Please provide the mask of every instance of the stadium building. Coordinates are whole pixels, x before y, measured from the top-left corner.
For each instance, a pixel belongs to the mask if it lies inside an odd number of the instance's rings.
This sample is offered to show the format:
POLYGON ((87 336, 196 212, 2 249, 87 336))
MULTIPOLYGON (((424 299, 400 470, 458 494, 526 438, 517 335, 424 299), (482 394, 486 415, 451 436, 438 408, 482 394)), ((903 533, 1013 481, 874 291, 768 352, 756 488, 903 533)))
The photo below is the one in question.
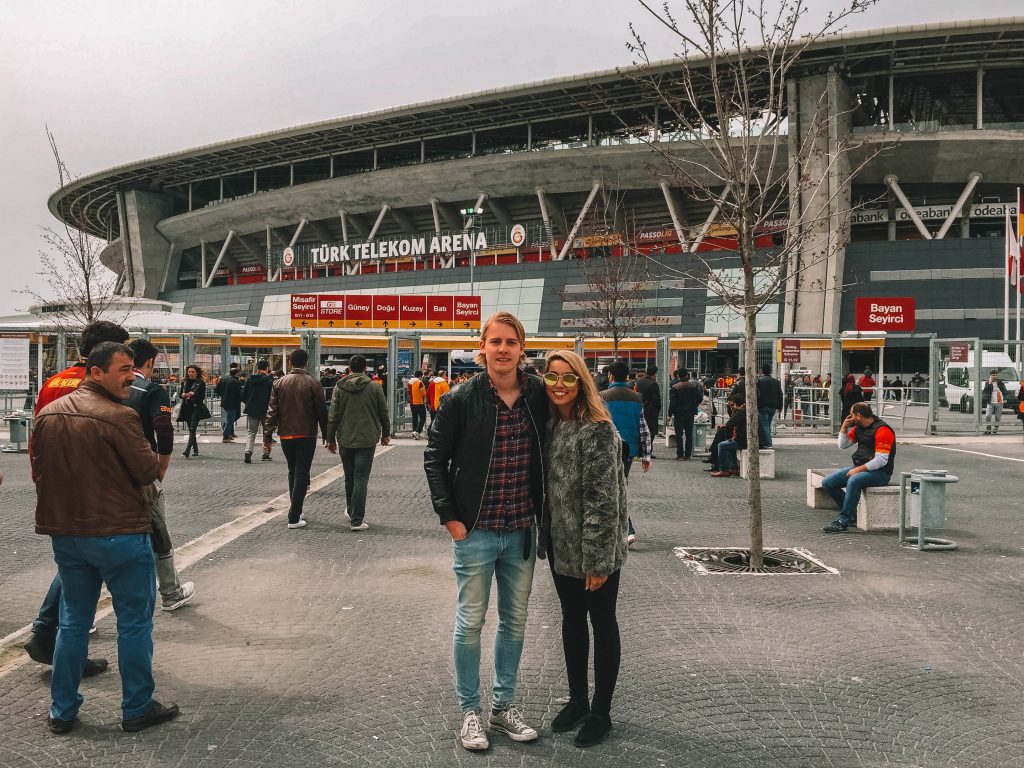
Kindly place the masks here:
MULTIPOLYGON (((647 126, 653 142, 677 142, 677 128, 631 71, 611 70, 515 86, 304 125, 133 162, 83 178, 50 197, 49 208, 60 219, 108 242, 102 256, 126 295, 169 302, 173 310, 278 331, 290 330, 290 294, 479 295, 484 316, 499 307, 518 313, 530 334, 572 334, 589 325, 582 257, 615 257, 626 247, 648 254, 658 266, 645 286, 643 333, 720 337, 741 332, 741 322, 708 290, 672 274, 697 252, 736 248, 709 205, 658 179, 651 167, 655 155, 629 125, 647 126), (463 208, 482 212, 467 231, 463 208)), ((1004 232, 1007 213, 1016 216, 1017 187, 1024 177, 1024 17, 885 29, 832 36, 814 45, 801 57, 789 87, 789 112, 779 124, 792 153, 794 142, 815 141, 826 159, 850 139, 852 176, 836 164, 827 181, 849 212, 800 235, 808 250, 830 237, 846 244, 834 257, 821 261, 807 281, 837 290, 803 291, 766 309, 760 319, 762 332, 831 335, 853 330, 856 298, 912 296, 916 301, 916 333, 952 337, 1001 338, 1003 330, 1004 232), (824 136, 801 136, 799 114, 811 104, 828 104, 832 124, 824 136), (884 142, 893 146, 877 156, 872 148, 884 142)), ((927 341, 893 338, 890 355, 905 347, 904 371, 927 356, 927 341)), ((757 242, 770 248, 779 235, 767 230, 757 242)), ((655 71, 670 75, 679 63, 666 60, 655 71)), ((806 203, 794 189, 790 205, 806 203)))

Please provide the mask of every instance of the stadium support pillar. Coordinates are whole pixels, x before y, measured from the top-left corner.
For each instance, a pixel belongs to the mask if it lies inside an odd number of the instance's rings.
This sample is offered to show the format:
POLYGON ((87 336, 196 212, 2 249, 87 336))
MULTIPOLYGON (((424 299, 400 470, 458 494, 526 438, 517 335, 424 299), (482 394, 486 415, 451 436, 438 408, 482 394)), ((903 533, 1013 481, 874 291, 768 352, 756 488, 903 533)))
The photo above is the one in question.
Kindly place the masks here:
POLYGON ((440 218, 439 201, 437 198, 430 198, 430 202, 432 210, 435 234, 440 236, 441 232, 440 218))
MULTIPOLYGON (((710 212, 699 233, 688 250, 695 254, 718 216, 721 208, 721 202, 717 202, 710 212)), ((731 183, 724 188, 720 201, 724 201, 732 191, 731 183)))
POLYGON ((377 218, 367 238, 368 241, 373 241, 382 223, 385 216, 391 208, 387 203, 383 203, 377 218))
POLYGON ((550 252, 553 260, 557 258, 554 236, 554 231, 548 207, 548 203, 544 189, 538 185, 536 191, 545 228, 550 240, 550 252))
POLYGON ((601 188, 601 182, 596 180, 592 183, 592 188, 572 228, 568 234, 562 248, 557 255, 556 260, 563 260, 571 247, 576 234, 584 221, 597 194, 601 188))
POLYGON ((933 238, 930 232, 920 218, 898 183, 898 177, 891 174, 884 177, 885 184, 890 188, 897 199, 903 207, 908 216, 915 225, 924 240, 932 240, 933 238))
POLYGON ((667 181, 661 181, 659 185, 665 198, 672 222, 680 244, 685 252, 688 248, 686 238, 676 203, 675 196, 667 181))
POLYGON ((851 89, 834 67, 826 73, 802 77, 787 84, 789 97, 790 219, 789 240, 798 243, 788 266, 790 277, 783 329, 785 333, 834 334, 838 329, 846 244, 849 236, 850 188, 849 160, 844 145, 850 130, 850 117, 853 100, 851 89))
POLYGON ((235 234, 235 230, 230 230, 221 248, 217 258, 205 280, 203 287, 208 288, 210 287, 217 271, 225 257, 225 255, 235 234))
POLYGON ((935 239, 940 240, 944 239, 955 219, 960 213, 968 199, 973 193, 975 187, 982 178, 981 174, 973 171, 968 178, 968 181, 963 191, 944 222, 935 239))
POLYGON ((347 245, 349 241, 348 232, 347 212, 343 209, 339 209, 338 213, 340 221, 342 233, 342 243, 347 245))
POLYGON ((139 298, 157 298, 162 286, 167 257, 169 241, 156 229, 160 221, 173 215, 174 205, 172 197, 162 193, 139 190, 127 190, 119 193, 119 215, 121 219, 121 237, 128 283, 132 296, 139 298))

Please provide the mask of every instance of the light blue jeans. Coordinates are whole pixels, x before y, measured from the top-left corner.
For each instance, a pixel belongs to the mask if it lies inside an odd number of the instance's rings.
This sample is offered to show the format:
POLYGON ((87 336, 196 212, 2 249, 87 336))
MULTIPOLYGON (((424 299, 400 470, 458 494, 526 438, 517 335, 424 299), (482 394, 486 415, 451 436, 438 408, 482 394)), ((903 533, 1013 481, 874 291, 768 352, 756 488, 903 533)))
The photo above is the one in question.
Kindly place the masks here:
POLYGON ((60 624, 53 660, 50 717, 62 720, 74 720, 84 699, 78 690, 88 650, 88 634, 93 622, 101 587, 105 582, 111 595, 117 622, 118 665, 122 684, 122 715, 125 720, 147 713, 153 699, 154 685, 152 674, 152 619, 156 597, 156 576, 154 556, 149 533, 137 533, 108 536, 51 536, 52 546, 62 585, 60 624))
POLYGON ((481 633, 489 603, 492 579, 496 579, 498 588, 498 623, 494 646, 494 675, 492 687, 492 707, 498 709, 508 707, 514 701, 519 665, 522 653, 529 596, 531 592, 536 556, 535 538, 528 559, 523 559, 523 550, 527 535, 534 539, 534 530, 530 528, 507 533, 482 530, 473 530, 465 540, 452 542, 458 593, 453 647, 457 694, 461 712, 480 708, 480 681, 481 633))

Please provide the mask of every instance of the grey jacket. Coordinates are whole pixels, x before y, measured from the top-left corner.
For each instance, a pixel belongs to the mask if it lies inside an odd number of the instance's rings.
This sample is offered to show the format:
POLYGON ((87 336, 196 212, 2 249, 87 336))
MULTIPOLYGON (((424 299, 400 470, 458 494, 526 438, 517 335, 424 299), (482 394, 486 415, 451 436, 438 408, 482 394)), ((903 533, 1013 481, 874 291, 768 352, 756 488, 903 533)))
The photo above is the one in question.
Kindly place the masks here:
POLYGON ((325 439, 329 443, 336 443, 344 448, 372 448, 382 437, 390 438, 390 422, 383 387, 373 383, 366 373, 354 373, 339 381, 333 391, 325 439))
POLYGON ((541 531, 541 547, 546 548, 549 542, 554 556, 553 568, 561 575, 582 579, 588 574, 608 576, 621 568, 626 559, 628 523, 625 476, 623 471, 621 440, 613 423, 581 424, 575 421, 555 421, 548 430, 547 449, 547 502, 549 513, 544 516, 545 524, 541 531))

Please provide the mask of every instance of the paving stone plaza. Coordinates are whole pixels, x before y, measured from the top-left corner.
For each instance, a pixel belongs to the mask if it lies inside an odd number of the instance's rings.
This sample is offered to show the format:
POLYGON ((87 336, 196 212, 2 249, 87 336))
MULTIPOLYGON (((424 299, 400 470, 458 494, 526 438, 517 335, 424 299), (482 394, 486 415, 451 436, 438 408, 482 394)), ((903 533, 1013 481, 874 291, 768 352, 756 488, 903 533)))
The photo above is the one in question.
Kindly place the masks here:
MULTIPOLYGON (((764 482, 767 545, 807 548, 839 575, 758 576, 694 575, 672 550, 676 547, 746 545, 745 482, 710 478, 697 461, 675 463, 662 445, 650 474, 633 473, 629 506, 640 537, 624 568, 619 606, 624 660, 612 712, 615 728, 608 742, 586 751, 573 747, 571 734, 552 734, 548 725, 567 693, 560 636, 560 613, 547 565, 538 562, 520 678, 520 698, 527 721, 541 730, 539 741, 520 745, 494 734, 488 753, 468 753, 459 746, 451 644, 455 598, 450 542, 431 510, 422 468, 423 443, 401 440, 378 455, 371 479, 366 532, 353 533, 344 523, 343 480, 335 458, 321 448, 313 466, 320 480, 307 501, 307 528, 287 531, 278 496, 285 488, 285 463, 277 450, 273 463, 242 464, 240 445, 201 443, 201 457, 185 461, 176 453, 166 483, 169 523, 186 577, 198 586, 192 604, 154 619, 156 697, 182 706, 179 719, 134 735, 121 732, 114 618, 103 603, 90 655, 111 660, 110 672, 84 681, 80 726, 66 737, 48 731, 49 672, 20 653, 17 632, 31 621, 55 569, 47 538, 32 533, 34 496, 25 455, 0 455, 5 480, 0 489, 0 636, 8 638, 0 652, 0 766, 588 766, 852 766, 1012 768, 1024 765, 1024 442, 1018 431, 1007 437, 900 445, 898 469, 947 468, 962 478, 949 492, 949 527, 941 534, 958 542, 957 551, 924 553, 898 548, 895 533, 822 534, 833 514, 805 506, 805 470, 844 464, 848 454, 828 442, 777 441, 778 479, 764 482)), ((488 649, 495 619, 492 607, 483 644, 488 649)), ((484 652, 484 680, 489 680, 489 653, 484 652)))

